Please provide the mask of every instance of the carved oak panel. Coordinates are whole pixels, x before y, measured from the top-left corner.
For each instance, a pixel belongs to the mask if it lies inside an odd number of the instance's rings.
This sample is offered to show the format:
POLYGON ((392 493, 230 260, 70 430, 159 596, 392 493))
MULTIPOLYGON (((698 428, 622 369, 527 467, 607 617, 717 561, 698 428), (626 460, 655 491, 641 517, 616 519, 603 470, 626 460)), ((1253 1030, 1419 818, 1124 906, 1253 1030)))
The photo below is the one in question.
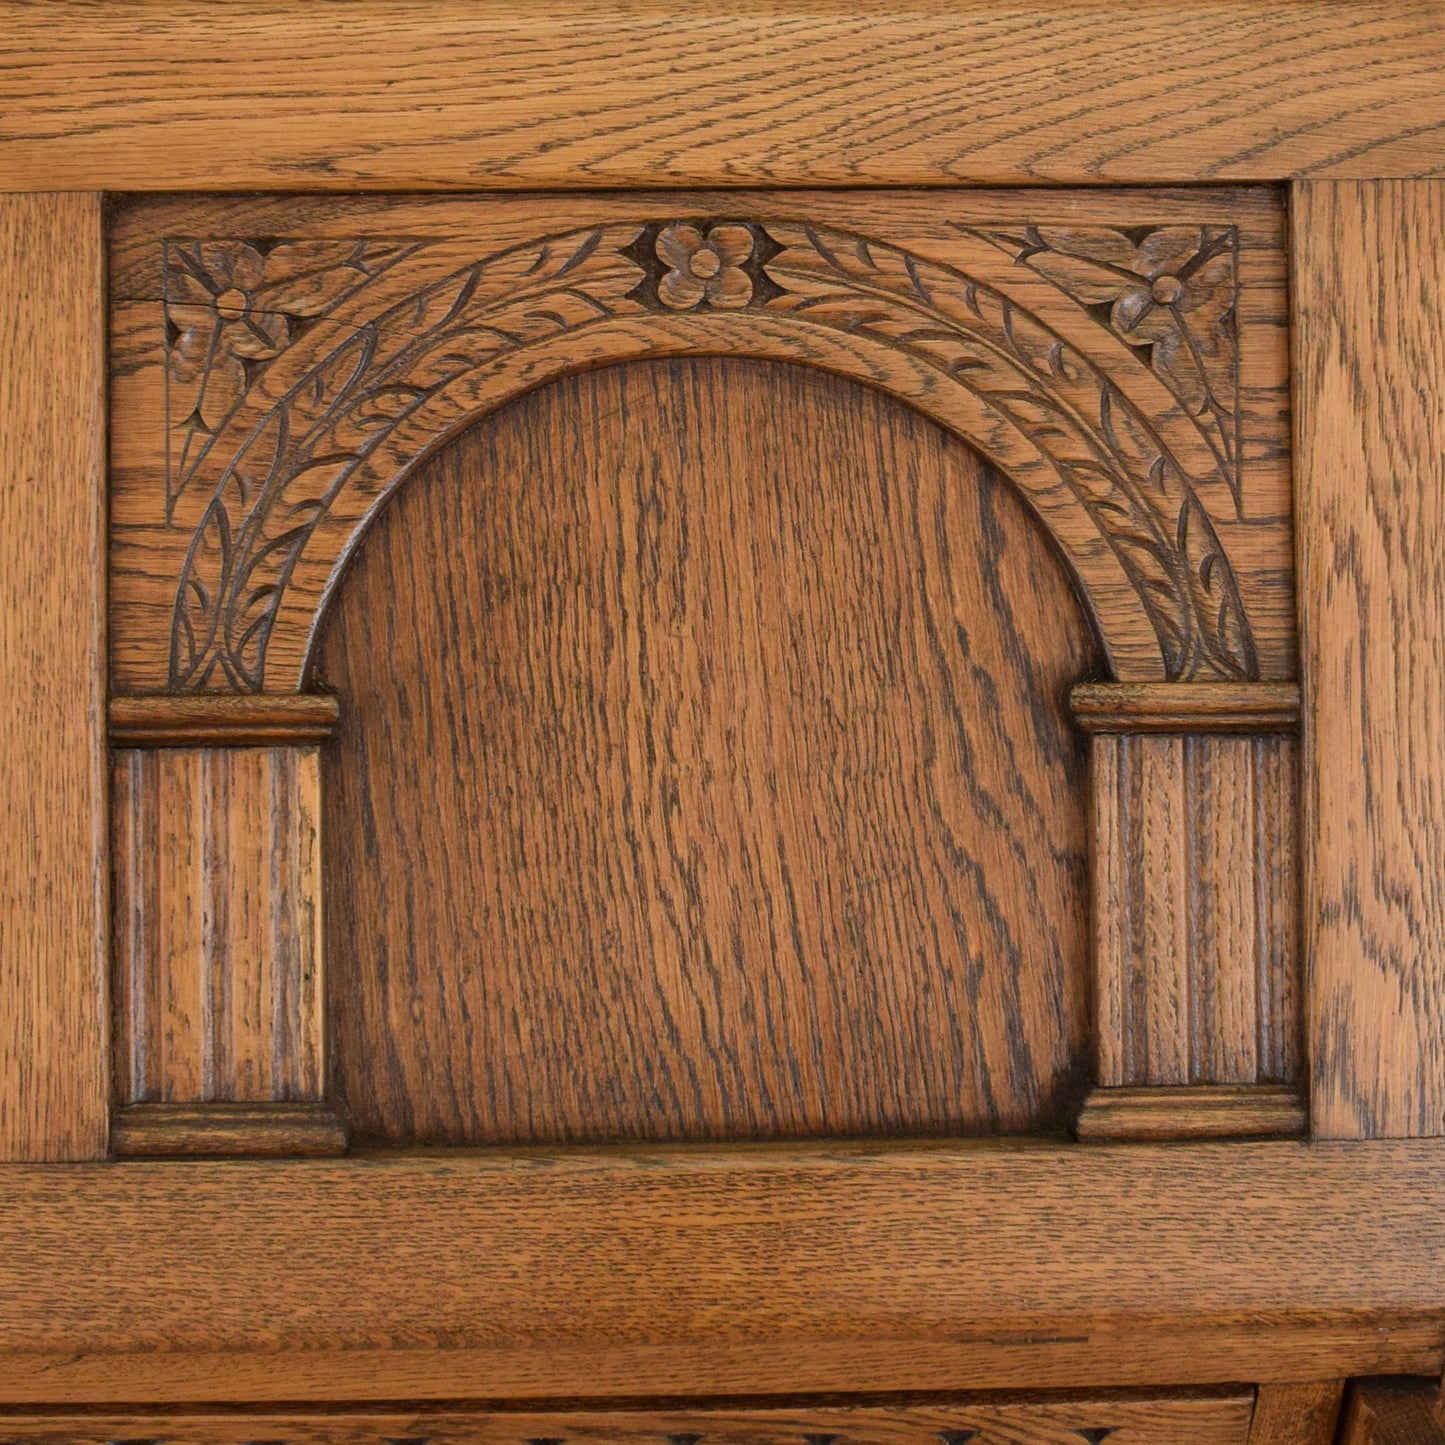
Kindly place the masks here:
POLYGON ((1298 1129, 1299 993, 1293 730, 1297 713, 1282 209, 1272 190, 693 196, 150 200, 120 210, 112 234, 111 671, 122 788, 121 1021, 123 1148, 245 1148, 244 1140, 340 1137, 325 1097, 351 1102, 359 1139, 449 1142, 1058 1129, 1092 1073, 1086 1137, 1259 1134, 1298 1129), (329 820, 319 866, 285 851, 313 831, 275 786, 220 822, 229 793, 163 791, 163 777, 224 778, 223 749, 274 747, 270 775, 319 779, 329 820), (194 1082, 160 1089, 153 1025, 195 999, 168 1051, 194 1082), (783 720, 803 738, 759 792, 749 780, 783 720), (156 865, 134 862, 152 820, 175 817, 156 865), (236 1034, 235 999, 290 1001, 236 1034), (948 619, 926 657, 904 641, 931 612, 948 619), (205 900, 194 919, 163 884, 185 876, 205 900), (734 737, 752 716, 772 719, 761 755, 734 737), (733 626, 747 585, 758 589, 755 636, 733 626), (318 687, 339 694, 339 734, 314 711, 318 687), (294 1111, 258 1133, 257 1092, 294 1111), (249 816, 274 840, 271 874, 256 859, 249 816), (848 773, 865 724, 872 779, 848 773), (797 683, 811 648, 830 687, 797 683), (325 947, 306 941, 325 892, 325 947), (668 865, 618 871, 629 851, 668 865), (172 769, 145 750, 190 749, 172 769), (850 408, 868 435, 832 427, 850 408))

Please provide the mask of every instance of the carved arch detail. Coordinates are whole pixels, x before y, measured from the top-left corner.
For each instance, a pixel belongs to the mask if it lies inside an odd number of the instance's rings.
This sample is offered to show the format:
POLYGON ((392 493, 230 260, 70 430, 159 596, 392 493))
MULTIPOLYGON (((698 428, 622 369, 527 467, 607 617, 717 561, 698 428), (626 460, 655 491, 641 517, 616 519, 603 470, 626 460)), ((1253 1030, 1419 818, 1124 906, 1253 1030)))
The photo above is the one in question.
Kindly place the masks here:
MULTIPOLYGON (((405 238, 346 242, 169 241, 165 245, 168 453, 166 523, 188 541, 176 585, 168 647, 171 691, 286 691, 301 686, 318 615, 365 523, 420 459, 483 413, 528 389, 584 367, 673 354, 737 354, 818 365, 898 395, 967 440, 1018 486, 1074 571, 1119 677, 1242 680, 1260 675, 1252 624, 1224 536, 1239 515, 1237 460, 1228 429, 1229 306, 1211 300, 1209 336, 1190 337, 1183 280, 1136 266, 1132 283, 1123 243, 1086 243, 1070 257, 1041 234, 976 233, 980 248, 1016 250, 1021 274, 1039 275, 1083 306, 1112 302, 1115 332, 1141 286, 1160 298, 1152 365, 1139 359, 1140 335, 1118 336, 1119 365, 1101 362, 999 280, 840 228, 780 220, 695 220, 609 222, 541 236, 459 264, 455 246, 405 238), (1194 363, 1209 387, 1192 395, 1194 363)), ((1228 228, 1195 228, 1197 264, 1227 293, 1228 228)))

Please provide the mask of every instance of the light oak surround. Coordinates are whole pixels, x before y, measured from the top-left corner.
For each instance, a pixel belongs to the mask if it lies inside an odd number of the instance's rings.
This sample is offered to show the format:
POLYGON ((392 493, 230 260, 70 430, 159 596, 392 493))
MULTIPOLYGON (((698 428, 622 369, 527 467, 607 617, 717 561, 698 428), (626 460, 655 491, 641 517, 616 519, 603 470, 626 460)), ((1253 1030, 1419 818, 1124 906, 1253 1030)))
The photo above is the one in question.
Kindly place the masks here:
POLYGON ((111 1445, 115 1439, 142 1434, 157 1445, 249 1445, 260 1436, 279 1445, 390 1445, 398 1439, 424 1439, 437 1445, 530 1445, 539 1438, 574 1445, 655 1445, 656 1441, 705 1440, 720 1445, 805 1445, 820 1440, 876 1445, 935 1445, 941 1440, 1008 1445, 1078 1445, 1096 1434, 1120 1445, 1247 1445, 1254 1402, 1249 1392, 1134 1398, 1086 1397, 1038 1403, 992 1403, 962 1399, 925 1406, 820 1407, 784 1409, 467 1413, 454 1412, 354 1413, 319 1417, 276 1415, 0 1417, 6 1438, 34 1445, 111 1445))
POLYGON ((0 1256, 0 1298, 28 1300, 29 1309, 0 1311, 0 1374, 10 1403, 113 1403, 124 1393, 159 1404, 266 1400, 338 1405, 405 1400, 592 1401, 973 1390, 1052 1391, 1068 1378, 1114 1387, 1315 1380, 1363 1373, 1438 1373, 1445 1358, 1445 1304, 1437 1210, 1445 1173, 1431 1141, 1378 1144, 963 1145, 861 1150, 844 1144, 635 1150, 488 1151, 309 1161, 152 1161, 93 1169, 14 1168, 0 1203, 0 1229, 15 1238, 29 1225, 28 1248, 0 1256))
POLYGON ((0 1443, 28 1445, 1442 1445, 1445 1334, 1445 33, 1440 0, 916 0, 890 8, 751 0, 335 0, 0 0, 0 1443))
POLYGON ((1303 907, 1315 980, 1311 1001, 1312 1109, 1317 1131, 1328 1138, 1445 1135, 1445 1012, 1435 1003, 1445 989, 1445 877, 1434 861, 1445 835, 1445 797, 1437 777, 1445 722, 1435 678, 1445 658, 1445 581, 1437 562, 1445 542, 1445 368, 1439 355, 1445 304, 1445 182, 1365 183, 1299 187, 1295 194, 1296 360, 1300 390, 1299 447, 1305 674, 1304 844, 1311 855, 1303 907))

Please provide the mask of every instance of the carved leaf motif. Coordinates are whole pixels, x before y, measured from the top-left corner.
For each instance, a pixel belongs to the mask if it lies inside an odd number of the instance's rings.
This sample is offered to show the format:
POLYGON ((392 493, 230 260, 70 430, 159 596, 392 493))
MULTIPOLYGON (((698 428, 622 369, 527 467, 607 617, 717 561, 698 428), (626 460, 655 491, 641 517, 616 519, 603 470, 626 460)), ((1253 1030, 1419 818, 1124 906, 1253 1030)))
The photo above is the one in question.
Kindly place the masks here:
MULTIPOLYGON (((260 689, 267 641, 293 569, 316 524, 345 487, 382 485, 364 471, 368 459, 400 426, 467 373, 621 314, 713 312, 718 317, 763 310, 886 346, 969 392, 1038 451, 1113 550, 1153 626, 1168 677, 1255 675, 1253 643, 1232 570, 1190 479, 1143 412, 1111 378, 1041 319, 974 277, 861 236, 796 224, 678 222, 595 227, 536 240, 462 267, 362 322, 332 345, 310 342, 263 413, 235 411, 225 456, 204 459, 216 488, 178 587, 172 653, 173 686, 260 689)), ((1199 231, 1164 228, 1132 240, 1119 231, 1086 235, 1050 261, 1059 277, 1114 312, 1162 356, 1176 332, 1130 299, 1150 268, 1190 266, 1200 313, 1224 317, 1232 304, 1232 252, 1202 256, 1199 231)), ((234 280, 296 308, 326 309, 343 293, 310 242, 272 248, 228 242, 195 244, 190 259, 214 284, 234 280)), ((248 367, 270 365, 302 340, 295 309, 284 312, 287 339, 272 358, 227 353, 248 367)), ((246 344, 260 350, 275 343, 264 327, 246 344)), ((377 243, 387 257, 399 256, 405 243, 377 243)), ((1030 232, 1029 245, 1048 251, 1043 232, 1030 232)))
POLYGON ((416 249, 416 243, 400 241, 297 241, 270 243, 233 240, 169 241, 164 246, 163 306, 169 344, 167 354, 168 510, 189 482, 208 443, 239 404, 252 380, 248 365, 271 361, 291 343, 309 321, 319 318, 416 249))
POLYGON ((810 319, 856 333, 874 335, 894 347, 939 364, 944 351, 954 353, 944 365, 954 379, 991 403, 1045 453, 1094 518, 1138 591, 1161 643, 1168 677, 1249 677, 1256 671, 1253 645, 1235 580, 1207 514, 1186 476, 1143 416, 1111 379, 1042 322, 987 285, 876 242, 862 251, 847 238, 811 228, 767 228, 779 250, 766 269, 785 291, 773 308, 806 312, 810 319))
POLYGON ((969 231, 1000 247, 1094 313, 1114 334, 1146 355, 1150 365, 1200 428, 1219 459, 1238 506, 1240 497, 1237 302, 1237 229, 1229 226, 1167 225, 1129 233, 1109 227, 1055 227, 1040 225, 1013 231, 969 231))

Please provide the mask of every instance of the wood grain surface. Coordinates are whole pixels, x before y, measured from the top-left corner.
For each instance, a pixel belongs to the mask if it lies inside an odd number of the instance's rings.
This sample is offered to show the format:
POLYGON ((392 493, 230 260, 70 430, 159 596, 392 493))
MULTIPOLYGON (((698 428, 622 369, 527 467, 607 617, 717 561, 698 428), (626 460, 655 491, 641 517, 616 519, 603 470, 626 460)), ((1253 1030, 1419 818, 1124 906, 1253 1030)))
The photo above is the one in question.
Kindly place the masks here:
POLYGON ((250 694, 242 696, 222 695, 112 696, 108 710, 108 728, 111 745, 118 748, 201 747, 262 747, 322 743, 332 736, 338 715, 337 699, 323 694, 250 694))
POLYGON ((1090 734, 1162 734, 1169 735, 1293 733, 1299 726, 1300 690, 1296 683, 1148 683, 1083 682, 1070 689, 1069 709, 1076 724, 1090 734))
POLYGON ((112 231, 112 679, 120 693, 290 691, 303 686, 319 613, 362 529, 424 457, 479 417, 540 384, 589 367, 681 354, 768 357, 842 375, 894 393, 963 438, 1011 480, 1054 538, 1096 622, 1112 675, 1125 680, 1287 680, 1297 675, 1288 439, 1283 212, 1272 188, 1189 191, 920 193, 760 193, 445 199, 296 197, 140 200, 122 210, 112 231))
POLYGON ((322 1025, 320 789, 317 748, 117 749, 113 768, 114 887, 114 1005, 116 1096, 119 1102, 312 1101, 320 1098, 324 1074, 322 1025))
POLYGON ((1296 743, 1290 737, 1099 735, 1091 740, 1091 862, 1093 881, 1097 1080, 1104 1086, 1283 1083, 1299 1078, 1302 1017, 1296 800, 1298 787, 1296 743))
POLYGON ((1343 1394, 1343 1380, 1328 1380, 1298 1384, 1262 1386, 1257 1392, 1248 1445, 1333 1445, 1343 1394))
POLYGON ((1445 183, 1304 185, 1295 195, 1298 461, 1305 674, 1304 818, 1306 947, 1313 960, 1311 1011, 1313 1128, 1323 1136, 1445 1135, 1445 871, 1445 796, 1440 777, 1445 727, 1445 574, 1439 562, 1445 551, 1445 183))
POLYGON ((990 1142, 919 1149, 751 1146, 722 1150, 503 1152, 350 1160, 119 1163, 105 1166, 12 1166, 0 1197, 0 1298, 26 1303, 0 1312, 0 1388, 7 1403, 268 1401, 629 1400, 978 1389, 1055 1389, 1070 1379, 1101 1386, 1300 1381, 1374 1372, 1439 1373, 1445 1336, 1445 1162, 1432 1142, 1148 1146, 1007 1145, 990 1142))
POLYGON ((938 428, 888 397, 810 371, 756 362, 682 359, 589 373, 527 397, 453 442, 379 517, 324 619, 316 674, 342 697, 342 725, 325 763, 326 877, 336 1084, 362 1139, 456 1143, 1059 1130, 1086 1061, 1087 982, 1084 752, 1063 711, 1067 685, 1099 666, 1087 623, 1043 534, 1011 488, 938 428))
POLYGON ((100 198, 91 194, 0 196, 0 270, 6 293, 0 313, 0 762, 0 1161, 103 1158, 106 1147, 109 1072, 106 1039, 106 776, 103 711, 105 635, 103 300, 100 198))
POLYGON ((693 1445, 887 1445, 1078 1445, 1107 1437, 1111 1445, 1248 1445, 1253 1396, 1246 1391, 1177 1397, 1056 1399, 1045 1402, 995 1403, 964 1399, 918 1405, 710 1410, 464 1413, 455 1412, 361 1413, 314 1415, 253 1414, 74 1416, 0 1415, 0 1435, 17 1445, 109 1445, 139 1437, 158 1445, 309 1445, 396 1445, 400 1441, 445 1445, 601 1445, 664 1445, 681 1440, 693 1445))
POLYGON ((319 7, 268 0, 169 4, 162 16, 142 0, 109 0, 104 6, 7 0, 0 13, 8 60, 0 93, 0 188, 301 189, 1087 182, 1145 183, 1276 179, 1310 173, 1359 177, 1440 173, 1445 167, 1444 42, 1432 0, 1306 0, 1266 8, 1247 0, 1141 0, 1124 10, 1106 0, 1035 3, 1024 0, 913 0, 905 7, 782 6, 763 0, 551 4, 544 10, 507 0, 431 0, 423 6, 371 0, 319 7))

